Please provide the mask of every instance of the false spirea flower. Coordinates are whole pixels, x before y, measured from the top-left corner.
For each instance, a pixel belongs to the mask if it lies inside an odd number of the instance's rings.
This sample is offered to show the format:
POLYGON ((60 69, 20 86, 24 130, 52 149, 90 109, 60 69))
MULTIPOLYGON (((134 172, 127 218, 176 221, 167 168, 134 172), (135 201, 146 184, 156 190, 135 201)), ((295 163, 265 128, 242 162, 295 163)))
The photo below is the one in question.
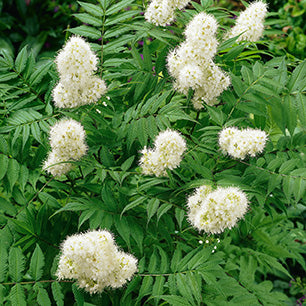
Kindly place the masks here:
POLYGON ((228 39, 237 36, 241 34, 236 41, 249 41, 253 42, 257 41, 262 37, 264 29, 264 20, 267 13, 267 4, 261 1, 258 1, 251 3, 247 9, 241 13, 237 19, 235 26, 224 36, 228 39))
POLYGON ((59 280, 66 279, 76 279, 78 286, 91 294, 97 293, 101 293, 105 287, 117 288, 123 286, 126 282, 132 278, 137 269, 137 259, 130 254, 120 251, 115 243, 112 234, 105 230, 93 230, 85 233, 77 234, 67 237, 61 246, 61 254, 56 274, 59 280))
POLYGON ((146 11, 144 15, 146 20, 150 23, 154 24, 157 26, 165 26, 173 21, 175 17, 175 9, 183 9, 189 2, 189 0, 152 0, 148 7, 147 7, 146 11))
POLYGON ((87 78, 87 77, 92 75, 95 70, 97 70, 97 65, 98 61, 97 57, 91 49, 89 44, 82 38, 77 36, 72 36, 67 42, 63 48, 58 54, 55 61, 62 83, 68 85, 72 82, 82 82, 83 78, 87 78))
POLYGON ((196 189, 195 194, 189 197, 187 205, 189 209, 188 212, 188 218, 191 224, 200 231, 204 231, 207 233, 217 234, 223 232, 225 229, 234 227, 237 223, 246 213, 248 206, 248 201, 246 196, 239 188, 231 187, 224 188, 220 187, 213 191, 212 190, 211 186, 204 185, 196 189))
POLYGON ((97 77, 92 76, 87 78, 81 87, 78 83, 71 82, 69 86, 65 86, 63 83, 59 82, 53 90, 53 99, 56 106, 60 108, 72 108, 93 103, 99 100, 102 95, 106 93, 107 89, 105 82, 101 79, 97 77))
POLYGON ((242 159, 246 158, 247 155, 250 155, 251 157, 255 157, 257 153, 261 153, 264 149, 266 142, 267 138, 267 134, 265 132, 258 129, 253 129, 249 128, 241 130, 237 128, 233 127, 229 127, 222 130, 219 135, 219 145, 223 152, 223 153, 227 154, 226 153, 235 158, 242 159))
POLYGON ((198 110, 202 108, 204 102, 209 105, 213 105, 218 103, 217 99, 221 94, 230 84, 230 78, 212 61, 217 51, 218 42, 216 37, 216 33, 218 25, 216 19, 211 15, 202 12, 197 15, 190 21, 185 30, 186 41, 182 43, 179 47, 170 52, 167 58, 167 64, 170 75, 175 79, 174 88, 183 94, 187 95, 190 88, 195 91, 194 96, 192 101, 194 108, 198 110))
POLYGON ((154 145, 154 149, 149 149, 145 147, 141 152, 142 156, 140 160, 140 165, 142 169, 142 174, 161 176, 166 176, 167 174, 166 169, 172 170, 178 167, 182 159, 182 156, 186 149, 186 143, 182 136, 178 132, 174 131, 168 129, 168 130, 159 133, 155 140, 154 145))
POLYGON ((72 119, 63 119, 59 121, 51 128, 49 137, 50 141, 51 151, 45 163, 43 168, 55 176, 59 176, 66 173, 72 169, 72 164, 68 161, 74 161, 78 160, 85 155, 87 150, 87 146, 85 140, 86 134, 84 129, 82 125, 78 122, 72 119))
POLYGON ((91 49, 89 44, 82 38, 77 36, 72 36, 61 51, 58 54, 55 61, 60 78, 60 81, 53 90, 53 98, 56 106, 62 108, 71 108, 93 103, 97 102, 102 95, 106 93, 107 89, 105 82, 101 79, 94 75, 94 73, 97 69, 97 65, 98 61, 97 57, 91 49))

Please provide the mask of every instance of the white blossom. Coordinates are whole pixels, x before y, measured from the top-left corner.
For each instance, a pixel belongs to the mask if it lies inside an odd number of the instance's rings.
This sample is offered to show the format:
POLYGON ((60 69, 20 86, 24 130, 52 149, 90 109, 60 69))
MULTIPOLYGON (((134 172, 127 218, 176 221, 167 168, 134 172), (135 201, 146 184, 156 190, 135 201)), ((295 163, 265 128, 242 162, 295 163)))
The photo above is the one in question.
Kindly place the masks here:
POLYGON ((53 98, 56 106, 62 108, 72 108, 97 102, 107 90, 105 82, 93 74, 97 69, 98 59, 92 50, 91 52, 90 46, 83 38, 76 36, 72 36, 61 51, 58 54, 55 61, 60 78, 59 82, 53 90, 53 98))
POLYGON ((137 270, 137 259, 131 255, 123 252, 119 250, 114 241, 112 234, 105 230, 96 230, 67 237, 61 246, 61 254, 58 266, 57 275, 58 279, 76 279, 80 288, 83 288, 91 294, 101 292, 106 287, 118 288, 125 284, 127 280, 131 279, 133 275, 137 270))
POLYGON ((84 80, 82 88, 79 84, 71 82, 69 86, 66 86, 60 82, 57 85, 53 90, 53 98, 56 106, 60 108, 72 108, 97 102, 101 97, 102 95, 106 93, 107 89, 105 82, 101 78, 91 76, 84 80))
POLYGON ((184 94, 187 95, 190 88, 195 91, 192 101, 194 108, 198 110, 202 108, 204 102, 209 105, 214 105, 218 103, 218 98, 221 94, 230 84, 230 77, 218 66, 212 61, 217 51, 218 42, 216 37, 216 33, 218 25, 216 19, 211 15, 203 12, 193 17, 185 29, 186 41, 168 54, 167 61, 168 71, 175 80, 173 85, 175 89, 184 94))
POLYGON ((148 7, 147 8, 145 14, 145 18, 148 22, 156 25, 157 26, 165 26, 173 21, 175 17, 175 9, 182 9, 188 4, 190 0, 152 0, 148 7))
POLYGON ((219 145, 223 152, 223 153, 227 154, 226 153, 235 158, 241 159, 245 159, 248 154, 252 157, 255 157, 257 153, 261 153, 264 149, 266 142, 267 138, 267 134, 263 131, 256 129, 247 128, 247 129, 240 130, 234 127, 230 127, 222 130, 219 135, 219 145))
POLYGON ((195 194, 189 197, 188 202, 188 218, 192 225, 199 230, 203 230, 207 233, 217 234, 223 232, 226 228, 230 229, 235 226, 239 219, 243 217, 247 210, 248 206, 248 201, 246 196, 239 188, 231 187, 224 188, 220 187, 213 191, 211 191, 211 187, 207 186, 202 186, 196 190, 195 194), (203 191, 201 193, 200 189, 201 187, 203 191))
POLYGON ((147 175, 166 176, 167 174, 166 169, 172 170, 178 167, 182 159, 182 156, 186 149, 186 142, 178 132, 167 129, 166 131, 160 132, 156 139, 154 143, 154 149, 147 149, 146 147, 141 151, 142 155, 140 161, 140 165, 142 169, 142 173, 147 175))
POLYGON ((97 66, 98 60, 96 55, 91 51, 90 46, 83 38, 76 36, 72 36, 67 42, 62 50, 58 54, 55 61, 61 80, 62 84, 69 86, 71 82, 77 82, 82 83, 83 80, 92 75, 95 70, 97 70, 97 66))
POLYGON ((56 176, 60 176, 67 173, 73 168, 73 164, 64 159, 55 151, 50 151, 47 160, 44 162, 43 169, 49 172, 51 175, 56 176))
POLYGON ((204 76, 202 80, 201 86, 195 89, 194 98, 193 96, 192 102, 195 109, 200 109, 203 102, 210 106, 220 103, 217 99, 221 94, 230 84, 230 79, 228 75, 224 72, 215 64, 211 61, 203 70, 204 72, 204 76))
POLYGON ((76 160, 80 159, 84 155, 85 155, 87 150, 87 146, 85 142, 86 133, 82 125, 78 122, 72 119, 68 119, 64 118, 59 121, 51 128, 50 133, 50 143, 52 151, 56 151, 58 154, 64 158, 76 160))
POLYGON ((257 41, 262 37, 264 29, 264 20, 267 13, 267 4, 261 1, 257 1, 250 4, 246 10, 241 13, 237 19, 235 26, 226 34, 226 39, 231 38, 237 36, 241 34, 236 41, 249 41, 253 42, 257 41))
POLYGON ((87 150, 87 146, 85 141, 86 135, 85 131, 82 125, 78 122, 72 119, 61 119, 51 128, 49 137, 50 141, 51 151, 49 154, 47 159, 44 164, 43 169, 55 176, 59 176, 68 172, 72 169, 73 165, 70 161, 74 161, 78 160, 85 155, 87 150))

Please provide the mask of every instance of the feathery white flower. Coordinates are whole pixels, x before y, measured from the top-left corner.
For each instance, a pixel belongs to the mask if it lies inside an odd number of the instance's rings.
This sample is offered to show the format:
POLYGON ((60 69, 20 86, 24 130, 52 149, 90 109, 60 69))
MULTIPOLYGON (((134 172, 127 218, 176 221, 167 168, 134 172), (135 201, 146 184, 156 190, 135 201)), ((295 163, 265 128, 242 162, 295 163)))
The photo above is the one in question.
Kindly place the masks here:
POLYGON ((203 185, 203 186, 196 188, 195 193, 191 196, 188 199, 187 205, 189 210, 188 212, 188 216, 189 220, 194 220, 196 214, 201 206, 201 204, 210 192, 212 192, 212 186, 208 185, 203 185))
POLYGON ((168 0, 153 0, 148 6, 144 15, 146 20, 150 23, 154 24, 157 26, 165 26, 173 21, 174 17, 174 10, 171 6, 168 0))
POLYGON ((257 153, 261 153, 264 149, 266 142, 267 138, 267 134, 263 131, 256 129, 251 129, 251 128, 240 130, 234 127, 230 127, 222 130, 219 135, 219 145, 223 152, 228 154, 234 158, 243 159, 248 155, 255 157, 257 153))
POLYGON ((105 230, 94 230, 86 233, 76 234, 66 238, 61 247, 61 254, 58 266, 57 275, 58 279, 76 279, 80 288, 83 288, 91 294, 103 291, 104 287, 111 287, 115 288, 120 287, 126 283, 126 281, 131 279, 133 275, 137 270, 137 259, 131 255, 118 250, 111 233, 105 230))
POLYGON ((147 7, 146 11, 144 15, 146 20, 150 23, 154 24, 157 26, 165 26, 173 21, 175 17, 175 9, 183 9, 189 2, 189 0, 152 0, 148 7, 147 7))
POLYGON ((218 27, 218 23, 214 16, 201 12, 194 17, 188 24, 185 30, 186 42, 192 45, 195 52, 197 54, 201 57, 203 61, 207 61, 213 58, 217 51, 218 42, 215 35, 218 27))
POLYGON ((142 155, 140 159, 140 164, 142 171, 143 174, 148 175, 154 175, 158 177, 161 176, 166 176, 167 174, 164 167, 163 163, 160 160, 158 152, 154 150, 145 148, 141 151, 142 155))
POLYGON ((90 46, 83 38, 76 36, 72 36, 67 42, 62 50, 58 54, 55 61, 59 75, 60 73, 61 82, 68 86, 72 82, 78 82, 82 83, 82 80, 87 77, 92 75, 95 70, 97 70, 97 66, 98 60, 96 55, 91 51, 90 46))
POLYGON ((101 97, 102 95, 106 93, 107 89, 105 82, 101 79, 97 77, 92 77, 87 78, 84 82, 83 86, 81 88, 78 84, 71 82, 70 86, 66 86, 60 82, 57 85, 53 90, 53 98, 56 106, 60 108, 72 108, 97 102, 101 97))
POLYGON ((142 156, 140 160, 140 165, 142 169, 143 174, 161 176, 167 176, 166 168, 172 170, 178 167, 182 159, 182 156, 186 149, 186 142, 178 132, 167 129, 166 131, 160 132, 156 139, 154 143, 154 149, 148 149, 145 147, 142 151, 142 156))
POLYGON ((203 72, 199 66, 194 64, 187 64, 180 70, 179 75, 177 81, 178 86, 178 90, 186 94, 188 93, 188 89, 191 88, 196 89, 200 87, 202 82, 203 76, 203 72))
POLYGON ((51 128, 49 137, 50 141, 51 151, 49 154, 47 159, 44 164, 43 169, 55 176, 59 176, 68 172, 73 168, 73 164, 68 161, 78 160, 85 155, 87 150, 87 146, 85 140, 86 134, 84 129, 82 125, 78 122, 72 119, 61 119, 51 128))
POLYGON ((69 159, 77 160, 86 154, 87 146, 85 142, 86 133, 82 125, 78 122, 72 119, 61 119, 51 128, 50 133, 50 143, 52 151, 56 151, 61 157, 69 159))
POLYGON ((193 89, 195 92, 192 100, 194 108, 198 110, 203 108, 203 102, 209 105, 214 105, 218 103, 217 99, 221 94, 230 84, 230 77, 225 73, 212 61, 217 51, 218 42, 216 37, 216 33, 218 25, 216 19, 211 15, 202 12, 194 17, 187 26, 185 31, 186 41, 182 43, 179 47, 170 52, 167 58, 167 64, 170 75, 175 79, 174 88, 183 94, 187 95, 189 88, 193 89))
POLYGON ((47 160, 44 162, 43 169, 49 172, 51 175, 56 176, 60 176, 67 173, 73 168, 73 164, 68 162, 67 163, 67 159, 63 159, 56 151, 50 151, 47 160))
POLYGON ((60 81, 53 90, 53 98, 56 106, 62 108, 72 108, 97 102, 102 95, 106 93, 107 89, 105 82, 93 74, 97 69, 98 59, 92 50, 91 52, 90 45, 83 38, 76 36, 72 36, 61 51, 60 51, 55 60, 60 77, 60 81))
POLYGON ((253 42, 257 41, 262 37, 264 29, 264 20, 267 13, 267 4, 261 1, 258 1, 251 3, 247 9, 241 13, 237 19, 235 26, 224 36, 228 39, 237 36, 241 34, 236 41, 249 41, 253 42))
POLYGON ((207 233, 217 234, 223 232, 226 228, 230 229, 235 226, 239 219, 243 217, 247 210, 248 206, 248 201, 246 196, 239 188, 233 187, 224 188, 220 187, 213 191, 207 186, 202 186, 202 191, 198 188, 195 194, 188 198, 188 204, 189 210, 188 214, 189 222, 199 230, 203 230, 207 233))

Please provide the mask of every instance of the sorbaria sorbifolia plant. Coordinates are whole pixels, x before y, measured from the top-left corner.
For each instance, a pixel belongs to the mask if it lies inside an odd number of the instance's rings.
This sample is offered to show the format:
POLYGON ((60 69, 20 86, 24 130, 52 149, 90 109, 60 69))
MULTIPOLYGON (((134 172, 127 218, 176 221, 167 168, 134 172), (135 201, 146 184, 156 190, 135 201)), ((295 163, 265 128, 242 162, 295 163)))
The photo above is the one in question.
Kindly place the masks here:
POLYGON ((306 61, 300 62, 291 57, 275 57, 267 51, 270 41, 277 33, 272 25, 278 22, 277 14, 270 12, 264 1, 253 2, 242 12, 231 12, 208 0, 197 2, 156 0, 142 4, 133 0, 116 1, 101 0, 79 3, 80 11, 74 16, 82 23, 76 27, 67 29, 67 42, 52 58, 37 57, 25 46, 16 55, 2 50, 0 61, 1 98, 0 155, 0 224, 0 304, 13 305, 176 305, 291 305, 300 294, 289 291, 290 280, 303 277, 305 245, 305 102, 306 61))

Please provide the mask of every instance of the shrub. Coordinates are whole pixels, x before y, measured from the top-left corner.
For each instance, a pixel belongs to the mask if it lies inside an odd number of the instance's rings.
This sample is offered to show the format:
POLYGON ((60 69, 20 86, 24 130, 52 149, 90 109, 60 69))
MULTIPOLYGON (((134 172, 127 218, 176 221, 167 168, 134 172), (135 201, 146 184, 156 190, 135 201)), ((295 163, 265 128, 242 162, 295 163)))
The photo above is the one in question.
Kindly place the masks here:
MULTIPOLYGON (((0 221, 1 225, 0 302, 9 305, 60 305, 76 303, 80 305, 261 305, 290 305, 305 294, 305 280, 301 271, 305 270, 305 153, 305 89, 306 63, 268 53, 269 41, 239 41, 239 36, 224 39, 233 21, 231 12, 216 6, 210 1, 193 2, 183 11, 176 11, 174 24, 161 27, 145 22, 142 6, 132 0, 114 2, 99 0, 98 3, 79 2, 82 11, 74 16, 84 24, 67 30, 70 34, 84 37, 100 61, 96 71, 89 69, 87 78, 106 81, 107 88, 79 107, 59 108, 54 105, 54 88, 63 81, 63 71, 59 75, 53 58, 37 58, 34 51, 26 46, 14 57, 3 49, 0 58, 1 101, 0 150, 0 221), (188 77, 182 94, 175 90, 177 82, 185 83, 184 76, 169 75, 167 56, 180 51, 186 40, 184 29, 193 17, 204 11, 219 24, 216 35, 217 48, 206 62, 200 53, 191 64, 199 69, 190 70, 189 61, 183 64, 188 77), (215 80, 213 70, 229 78, 232 85, 226 86, 207 105, 205 96, 215 80), (206 73, 205 86, 192 81, 192 70, 206 73), (112 260, 117 262, 109 271, 101 272, 96 260, 103 261, 102 268, 112 260), (42 169, 49 153, 61 155, 46 166, 51 174, 42 169), (59 261, 65 264, 66 274, 57 279, 59 261), (112 250, 94 247, 107 241, 112 250), (51 169, 56 167, 65 170, 53 177, 51 169), (76 269, 85 257, 88 261, 80 270, 76 269), (92 263, 93 272, 87 275, 88 263, 92 263), (104 235, 99 242, 94 240, 99 233, 104 235), (243 156, 236 154, 244 144, 243 156), (223 154, 224 148, 236 153, 223 154), (103 283, 103 275, 112 280, 103 283), (235 130, 236 136, 224 132, 235 130), (154 168, 146 172, 143 165, 154 168), (81 249, 66 251, 66 247, 81 249)), ((60 95, 75 87, 79 96, 86 86, 76 71, 65 76, 65 88, 60 95)), ((70 67, 84 64, 76 61, 70 67)))

